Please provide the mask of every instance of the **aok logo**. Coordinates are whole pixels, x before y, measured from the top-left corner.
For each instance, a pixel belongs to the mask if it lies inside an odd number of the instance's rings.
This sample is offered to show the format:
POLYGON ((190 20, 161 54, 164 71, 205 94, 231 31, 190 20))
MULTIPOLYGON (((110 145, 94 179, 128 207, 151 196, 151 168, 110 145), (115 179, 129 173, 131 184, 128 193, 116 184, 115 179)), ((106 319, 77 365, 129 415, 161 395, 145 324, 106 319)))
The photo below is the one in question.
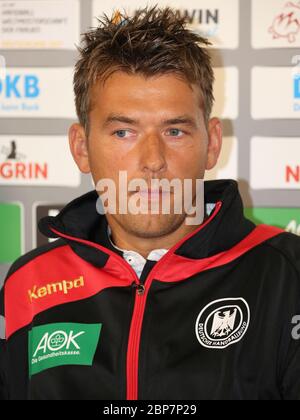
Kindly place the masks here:
POLYGON ((26 98, 31 99, 37 98, 40 94, 39 78, 35 75, 11 75, 7 74, 3 81, 0 77, 0 96, 4 96, 6 98, 26 98))
POLYGON ((67 365, 73 365, 92 366, 95 354, 99 341, 102 324, 89 324, 67 323, 57 323, 38 326, 29 331, 28 339, 29 375, 31 376, 50 368, 67 365))
POLYGON ((51 295, 61 293, 67 295, 73 289, 83 288, 85 284, 83 275, 81 277, 75 280, 68 281, 64 280, 61 282, 51 283, 39 288, 35 285, 32 289, 28 290, 28 294, 30 302, 32 303, 37 300, 44 298, 51 295))
POLYGON ((81 331, 76 334, 72 330, 68 333, 62 330, 60 331, 56 331, 51 334, 47 333, 43 336, 38 345, 33 355, 34 359, 41 351, 44 355, 48 352, 56 352, 64 349, 65 351, 74 350, 80 350, 80 346, 76 340, 86 332, 81 331))

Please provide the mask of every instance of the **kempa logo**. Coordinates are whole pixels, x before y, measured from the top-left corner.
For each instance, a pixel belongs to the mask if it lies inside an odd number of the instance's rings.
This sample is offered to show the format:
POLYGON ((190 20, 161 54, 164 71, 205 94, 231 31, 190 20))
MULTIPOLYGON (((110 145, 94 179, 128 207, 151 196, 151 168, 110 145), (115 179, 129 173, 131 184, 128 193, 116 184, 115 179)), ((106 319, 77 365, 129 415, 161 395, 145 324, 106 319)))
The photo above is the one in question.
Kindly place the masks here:
POLYGON ((35 285, 32 289, 28 290, 28 294, 30 302, 32 303, 35 301, 57 293, 69 294, 70 290, 75 289, 81 288, 85 285, 83 275, 77 279, 69 281, 65 280, 61 281, 62 282, 51 283, 39 288, 35 285))
POLYGON ((57 324, 50 324, 34 328, 29 333, 29 367, 30 375, 32 375, 53 367, 67 365, 82 365, 91 366, 98 345, 102 324, 88 324, 66 323, 59 323, 57 324))

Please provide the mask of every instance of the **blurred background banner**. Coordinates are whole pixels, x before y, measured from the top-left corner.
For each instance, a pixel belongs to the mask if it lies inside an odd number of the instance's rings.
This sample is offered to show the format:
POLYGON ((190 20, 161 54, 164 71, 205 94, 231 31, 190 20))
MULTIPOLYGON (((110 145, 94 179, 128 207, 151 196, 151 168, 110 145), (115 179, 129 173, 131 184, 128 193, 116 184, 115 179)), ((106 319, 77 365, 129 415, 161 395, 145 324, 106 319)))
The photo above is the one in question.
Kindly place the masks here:
POLYGON ((257 224, 264 223, 280 227, 300 236, 300 1, 274 0, 164 0, 158 1, 130 0, 0 0, 0 259, 0 286, 9 267, 22 254, 48 241, 37 230, 37 220, 47 215, 56 215, 67 202, 94 188, 90 176, 80 174, 68 150, 67 128, 76 120, 72 83, 73 71, 77 56, 76 46, 79 42, 81 33, 97 25, 97 17, 104 12, 110 15, 118 9, 124 9, 131 15, 137 8, 155 4, 172 6, 181 14, 187 16, 190 29, 206 36, 214 43, 211 49, 216 78, 214 116, 222 117, 224 129, 223 150, 217 167, 206 173, 206 179, 232 178, 238 180, 245 207, 245 215, 257 224))

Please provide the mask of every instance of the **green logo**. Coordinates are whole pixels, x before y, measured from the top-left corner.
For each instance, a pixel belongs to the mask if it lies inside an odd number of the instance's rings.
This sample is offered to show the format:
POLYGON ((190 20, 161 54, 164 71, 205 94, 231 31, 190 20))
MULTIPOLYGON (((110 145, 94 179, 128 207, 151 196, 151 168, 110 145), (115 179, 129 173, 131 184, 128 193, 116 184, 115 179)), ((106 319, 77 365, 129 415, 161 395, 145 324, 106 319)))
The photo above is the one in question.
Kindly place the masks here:
POLYGON ((265 224, 278 227, 283 229, 289 232, 300 236, 300 208, 245 208, 245 217, 251 220, 256 224, 265 224))
POLYGON ((1 241, 0 242, 0 264, 12 263, 13 262, 22 255, 22 214, 22 210, 21 205, 12 203, 0 203, 0 225, 1 237, 6 239, 1 241))
POLYGON ((29 372, 30 376, 50 368, 66 365, 79 365, 92 366, 94 357, 99 340, 102 324, 87 324, 65 323, 58 323, 45 325, 33 328, 29 333, 29 372))

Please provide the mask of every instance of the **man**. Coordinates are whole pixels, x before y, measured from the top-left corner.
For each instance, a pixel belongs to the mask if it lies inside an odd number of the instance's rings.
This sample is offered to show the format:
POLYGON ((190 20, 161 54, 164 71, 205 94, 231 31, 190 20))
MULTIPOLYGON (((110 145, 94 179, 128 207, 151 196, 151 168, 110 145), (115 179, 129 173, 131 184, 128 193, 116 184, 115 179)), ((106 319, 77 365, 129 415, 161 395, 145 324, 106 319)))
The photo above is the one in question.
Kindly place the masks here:
POLYGON ((300 345, 297 322, 300 311, 300 238, 280 229, 264 225, 256 226, 244 217, 242 201, 235 180, 211 181, 201 185, 205 172, 216 166, 222 145, 221 121, 210 116, 213 103, 213 73, 206 40, 186 29, 184 20, 169 8, 140 9, 134 16, 103 17, 98 28, 85 34, 80 59, 76 66, 74 85, 79 123, 72 126, 69 133, 71 151, 80 171, 91 174, 97 188, 67 205, 58 216, 42 219, 38 227, 47 237, 59 239, 20 258, 9 270, 1 296, 1 314, 5 317, 6 333, 1 342, 1 395, 8 399, 105 399, 109 400, 252 399, 300 399, 300 345), (180 212, 174 211, 184 200, 171 188, 152 188, 152 180, 176 180, 183 186, 188 179, 193 181, 188 198, 189 206, 180 212), (120 211, 125 199, 142 206, 159 203, 159 212, 120 211), (146 187, 125 189, 119 185, 120 175, 126 174, 126 186, 135 180, 143 180, 146 187), (201 208, 205 205, 205 214, 200 213, 199 223, 187 223, 187 219, 201 208), (109 180, 115 187, 116 202, 109 193, 106 202, 101 195, 110 188, 109 180), (170 199, 170 212, 164 212, 162 206, 165 195, 170 199), (106 191, 98 183, 108 179, 106 191))

